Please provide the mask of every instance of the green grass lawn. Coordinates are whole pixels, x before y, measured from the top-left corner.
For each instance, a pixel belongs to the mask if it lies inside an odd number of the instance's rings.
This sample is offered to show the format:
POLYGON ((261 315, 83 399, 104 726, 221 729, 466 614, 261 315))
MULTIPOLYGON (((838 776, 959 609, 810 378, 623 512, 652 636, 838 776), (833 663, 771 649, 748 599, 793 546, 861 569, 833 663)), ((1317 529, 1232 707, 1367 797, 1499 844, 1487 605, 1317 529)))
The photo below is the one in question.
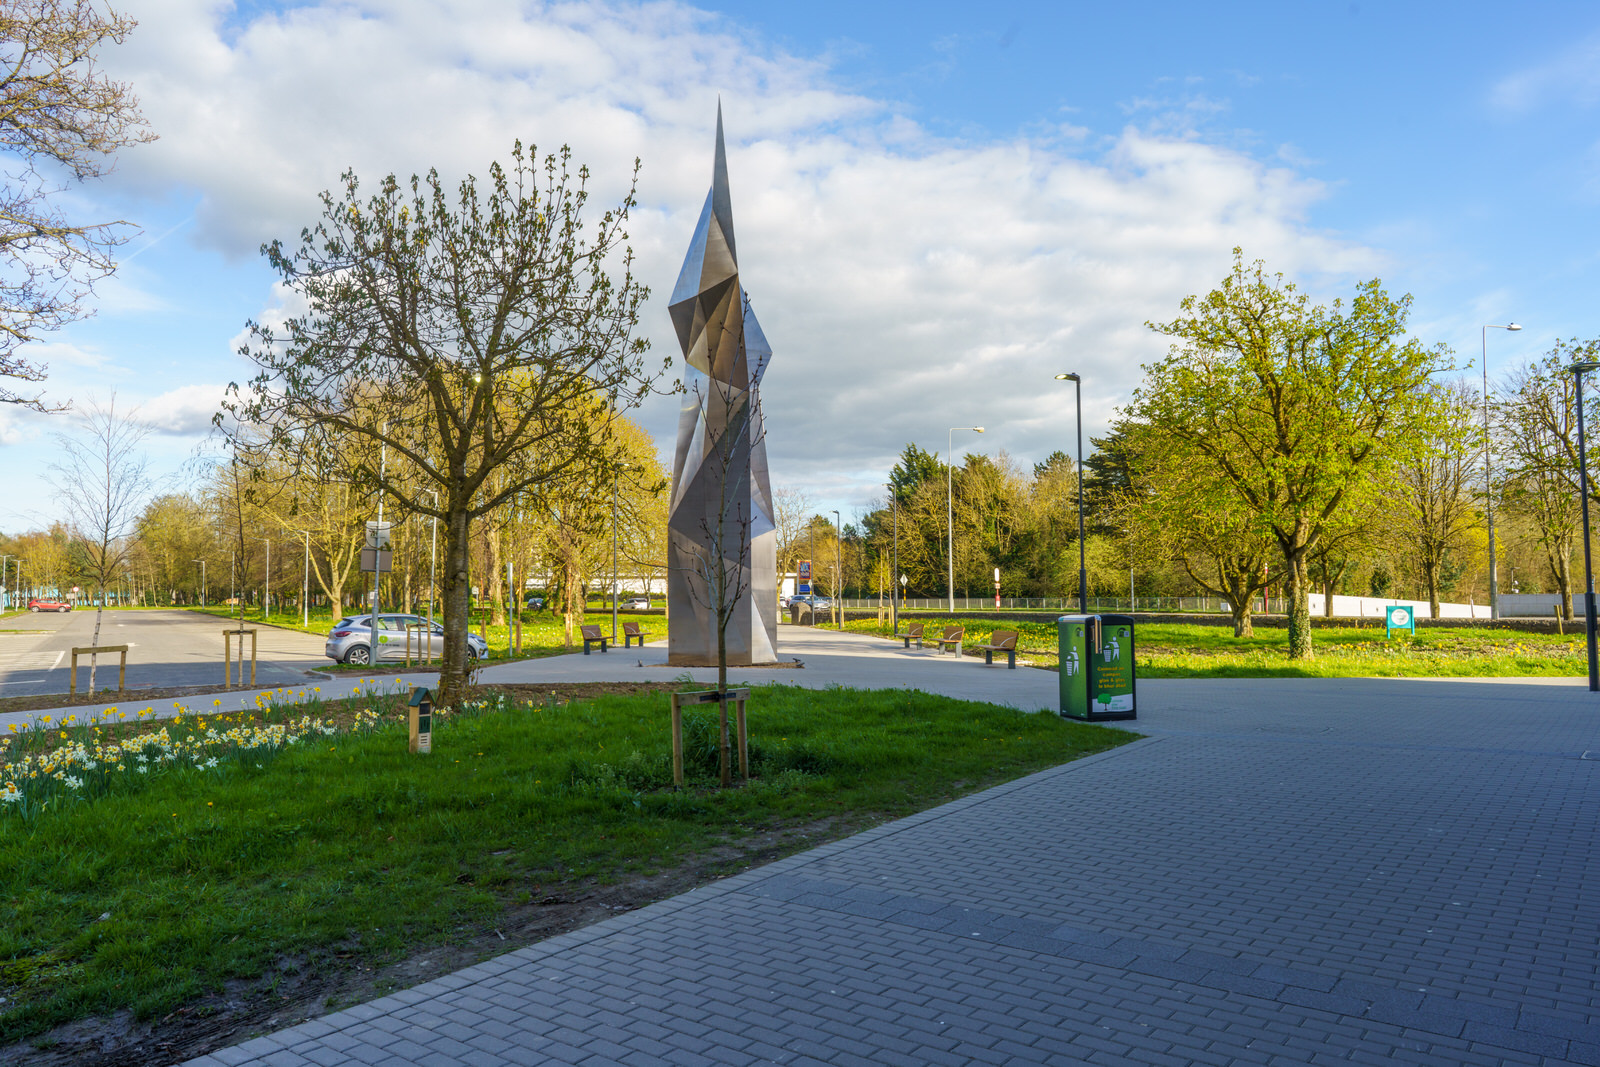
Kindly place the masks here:
MULTIPOLYGON (((1415 637, 1401 636, 1386 641, 1382 627, 1318 627, 1313 631, 1314 659, 1290 663, 1287 657, 1287 629, 1258 627, 1251 638, 1234 638, 1231 627, 1141 622, 1136 628, 1137 663, 1141 678, 1269 677, 1555 677, 1585 674, 1584 634, 1553 635, 1484 628, 1419 628, 1415 637)), ((1057 638, 1054 622, 991 622, 962 619, 969 643, 986 641, 995 628, 1019 630, 1019 647, 1035 665, 1055 670, 1057 638)), ((848 622, 847 629, 856 633, 889 633, 870 619, 848 622)), ((921 617, 930 636, 951 620, 921 617)))
MULTIPOLYGON (((574 622, 574 645, 565 645, 565 630, 563 620, 546 612, 525 611, 522 617, 522 637, 520 648, 513 653, 510 626, 488 626, 487 635, 490 661, 544 657, 583 649, 576 630, 580 622, 574 622)), ((311 614, 307 625, 303 625, 300 611, 274 611, 265 620, 260 609, 244 611, 244 623, 270 625, 325 636, 336 619, 325 611, 311 614)), ((621 642, 621 623, 631 621, 639 623, 653 644, 666 638, 669 622, 663 613, 623 613, 619 615, 618 638, 621 642)), ((609 609, 602 611, 591 611, 581 622, 600 625, 609 636, 611 617, 609 609)), ((190 608, 234 619, 226 607, 190 608)), ((364 666, 346 668, 331 665, 321 669, 361 671, 370 669, 364 666)), ((473 633, 483 633, 483 628, 475 621, 472 627, 473 633)), ((353 609, 338 617, 362 613, 353 609)), ((426 611, 416 613, 426 618, 426 611)))
MULTIPOLYGON (((297 741, 216 747, 206 731, 261 726, 205 716, 166 726, 166 742, 139 748, 117 729, 14 739, 0 749, 0 794, 28 755, 41 776, 23 782, 33 799, 0 807, 0 1043, 37 1035, 62 1022, 129 1009, 140 1019, 158 1018, 234 980, 251 983, 289 967, 372 966, 488 928, 511 906, 680 867, 756 836, 795 831, 781 850, 790 851, 1130 740, 1130 735, 1057 718, 911 692, 755 688, 749 710, 753 780, 723 792, 714 787, 714 710, 686 715, 689 787, 672 788, 665 692, 605 695, 572 703, 516 704, 504 696, 439 722, 431 755, 410 755, 398 699, 368 698, 380 721, 350 728, 352 706, 308 709, 318 718, 340 711, 343 725, 305 727, 297 741), (72 742, 102 760, 68 756, 72 742)), ((262 717, 283 728, 304 711, 278 708, 262 717)))

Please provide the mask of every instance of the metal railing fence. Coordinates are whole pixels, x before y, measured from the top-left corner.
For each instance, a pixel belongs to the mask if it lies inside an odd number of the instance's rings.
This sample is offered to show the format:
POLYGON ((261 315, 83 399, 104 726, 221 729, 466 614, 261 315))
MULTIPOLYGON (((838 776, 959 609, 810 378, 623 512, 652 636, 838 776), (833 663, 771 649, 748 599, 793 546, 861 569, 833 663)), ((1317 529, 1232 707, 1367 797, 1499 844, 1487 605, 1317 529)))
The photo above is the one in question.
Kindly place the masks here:
MULTIPOLYGON (((1222 598, 1202 596, 1168 597, 1089 597, 1088 604, 1089 613, 1119 613, 1140 612, 1186 614, 1228 614, 1232 610, 1222 598)), ((1036 611, 1069 614, 1078 612, 1079 602, 1077 597, 1001 597, 999 611, 1036 611)), ((900 609, 908 611, 948 611, 949 598, 906 598, 900 602, 900 609)), ((960 612, 996 611, 994 597, 984 598, 955 598, 955 611, 960 612)), ((878 610, 881 604, 887 610, 889 600, 844 598, 842 603, 845 610, 878 610)), ((1255 612, 1267 614, 1287 613, 1287 598, 1275 597, 1267 600, 1265 610, 1257 603, 1255 612)))

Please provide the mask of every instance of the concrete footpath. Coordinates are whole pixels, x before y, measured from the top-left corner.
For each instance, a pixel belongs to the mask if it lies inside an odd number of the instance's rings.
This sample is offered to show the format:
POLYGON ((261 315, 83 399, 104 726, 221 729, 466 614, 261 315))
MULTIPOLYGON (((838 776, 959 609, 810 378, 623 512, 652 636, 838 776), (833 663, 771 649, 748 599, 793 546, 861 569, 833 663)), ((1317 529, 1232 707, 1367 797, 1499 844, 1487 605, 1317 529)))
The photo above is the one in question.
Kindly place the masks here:
MULTIPOLYGON (((919 688, 965 699, 986 700, 1030 710, 1054 708, 1057 702, 1057 677, 1053 672, 1017 669, 985 668, 981 660, 904 647, 901 642, 786 625, 781 629, 782 655, 804 665, 800 667, 730 669, 730 678, 735 685, 787 684, 808 687, 919 688)), ((109 713, 162 718, 195 712, 234 711, 253 708, 257 699, 318 697, 337 700, 355 691, 437 684, 437 672, 420 671, 400 674, 308 676, 302 672, 294 683, 151 701, 131 691, 120 702, 0 714, 0 730, 49 715, 53 723, 74 714, 79 722, 94 721, 109 713)), ((647 645, 518 661, 482 669, 478 681, 487 684, 608 681, 670 681, 687 675, 699 682, 714 683, 716 670, 667 667, 665 641, 647 645)))
MULTIPOLYGON (((424 985, 191 1061, 213 1065, 780 1064, 1529 1064, 1600 1063, 1600 851, 1600 701, 1578 683, 1273 680, 1142 683, 1138 742, 1012 783, 515 952, 424 985)), ((866 661, 929 690, 978 688, 1018 706, 1050 706, 1055 675, 891 654, 868 639, 809 633, 790 644, 808 664, 780 680, 827 683, 820 666, 834 655, 839 684, 868 684, 866 661)), ((510 665, 529 681, 631 676, 642 655, 614 653, 510 665)))

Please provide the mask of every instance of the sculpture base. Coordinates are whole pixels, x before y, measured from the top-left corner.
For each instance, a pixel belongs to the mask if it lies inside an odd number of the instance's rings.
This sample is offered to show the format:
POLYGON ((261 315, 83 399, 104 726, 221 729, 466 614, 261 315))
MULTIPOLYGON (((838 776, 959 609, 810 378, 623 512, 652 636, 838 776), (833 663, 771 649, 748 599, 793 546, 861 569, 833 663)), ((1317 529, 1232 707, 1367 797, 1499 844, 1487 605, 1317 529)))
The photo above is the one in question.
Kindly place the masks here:
MULTIPOLYGON (((718 660, 714 653, 708 656, 697 653, 679 652, 675 653, 669 652, 667 666, 700 667, 718 667, 718 660)), ((727 663, 728 667, 754 665, 749 651, 739 652, 728 650, 727 663)))

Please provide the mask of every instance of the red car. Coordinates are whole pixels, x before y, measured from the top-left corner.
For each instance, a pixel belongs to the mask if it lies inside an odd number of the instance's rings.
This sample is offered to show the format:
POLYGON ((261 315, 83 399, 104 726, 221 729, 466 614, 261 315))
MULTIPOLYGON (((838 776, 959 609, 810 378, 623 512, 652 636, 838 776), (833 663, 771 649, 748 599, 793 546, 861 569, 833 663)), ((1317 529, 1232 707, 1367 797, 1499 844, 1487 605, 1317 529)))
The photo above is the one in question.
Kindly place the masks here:
POLYGON ((28 601, 28 610, 32 612, 49 611, 67 612, 72 610, 68 603, 35 598, 28 601))

